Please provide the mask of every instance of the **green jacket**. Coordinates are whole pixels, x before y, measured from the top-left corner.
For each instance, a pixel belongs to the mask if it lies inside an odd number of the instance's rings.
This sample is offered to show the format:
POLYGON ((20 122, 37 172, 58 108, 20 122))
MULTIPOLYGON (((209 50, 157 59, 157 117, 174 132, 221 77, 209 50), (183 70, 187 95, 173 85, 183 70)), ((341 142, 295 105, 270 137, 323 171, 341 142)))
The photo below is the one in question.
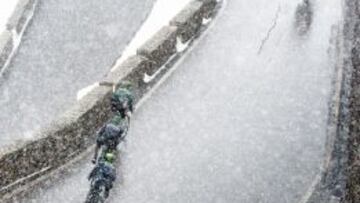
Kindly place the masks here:
POLYGON ((133 112, 134 108, 134 97, 132 93, 127 89, 123 88, 119 88, 113 93, 112 98, 113 105, 121 114, 122 112, 127 109, 123 109, 123 104, 124 104, 128 107, 131 112, 133 112))

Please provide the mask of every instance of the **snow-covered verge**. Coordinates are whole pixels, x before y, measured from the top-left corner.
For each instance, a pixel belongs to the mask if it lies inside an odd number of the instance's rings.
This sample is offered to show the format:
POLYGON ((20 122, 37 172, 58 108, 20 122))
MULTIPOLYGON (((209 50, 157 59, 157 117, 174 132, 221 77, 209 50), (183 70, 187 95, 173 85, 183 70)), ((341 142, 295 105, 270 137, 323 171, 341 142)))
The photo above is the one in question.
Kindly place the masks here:
POLYGON ((155 4, 153 9, 148 18, 144 23, 140 29, 136 34, 134 38, 125 50, 120 58, 117 62, 118 65, 127 58, 132 55, 136 54, 136 50, 143 44, 152 36, 159 30, 160 30, 162 26, 167 25, 175 15, 174 14, 178 13, 192 0, 158 0, 155 4))
POLYGON ((8 0, 4 0, 0 2, 0 76, 2 75, 16 51, 21 41, 21 39, 26 28, 33 16, 38 0, 16 0, 12 1, 8 0))
MULTIPOLYGON (((160 80, 170 68, 166 64, 179 53, 177 49, 177 40, 180 36, 180 32, 185 33, 195 27, 200 31, 203 23, 197 19, 209 18, 208 14, 213 12, 217 4, 215 0, 194 0, 185 8, 186 12, 180 11, 181 19, 186 19, 185 23, 180 21, 178 26, 169 26, 166 24, 143 44, 139 49, 135 55, 130 57, 120 64, 108 74, 102 83, 93 89, 72 108, 60 117, 47 128, 37 133, 31 140, 6 148, 0 150, 0 197, 7 195, 15 190, 19 190, 20 185, 36 184, 36 179, 41 176, 55 170, 87 149, 91 145, 96 131, 102 124, 108 120, 111 115, 109 107, 109 98, 113 89, 106 84, 118 84, 123 80, 131 81, 134 87, 135 98, 137 102, 147 94, 160 80), (150 68, 155 74, 158 70, 162 71, 150 81, 144 81, 144 76, 150 68), (194 7, 193 4, 200 4, 200 7, 194 7), (13 161, 16 156, 16 162, 13 161)), ((193 36, 198 36, 195 32, 193 36)))
POLYGON ((0 32, 2 32, 6 29, 6 25, 8 20, 15 9, 15 7, 17 3, 17 1, 13 0, 4 0, 0 1, 0 32))
MULTIPOLYGON (((174 15, 178 13, 192 0, 157 0, 150 14, 146 20, 125 49, 120 58, 116 60, 116 64, 112 67, 111 71, 113 71, 130 56, 135 55, 140 46, 150 39, 150 37, 154 35, 165 25, 169 25, 171 20, 176 16, 174 15)), ((81 99, 93 89, 99 85, 99 81, 78 91, 77 96, 77 100, 81 99)), ((178 43, 177 45, 178 50, 184 50, 187 46, 187 44, 178 43)), ((204 19, 204 25, 211 21, 207 19, 204 19)), ((216 1, 219 2, 219 0, 216 1)))
MULTIPOLYGON (((136 54, 137 49, 159 30, 160 30, 162 26, 169 24, 170 20, 186 6, 191 0, 157 0, 151 12, 148 17, 134 37, 125 49, 120 58, 116 62, 112 69, 112 71, 122 63, 129 57, 136 54)), ((77 95, 77 100, 81 99, 93 89, 99 85, 97 81, 96 83, 86 87, 80 90, 77 95)))

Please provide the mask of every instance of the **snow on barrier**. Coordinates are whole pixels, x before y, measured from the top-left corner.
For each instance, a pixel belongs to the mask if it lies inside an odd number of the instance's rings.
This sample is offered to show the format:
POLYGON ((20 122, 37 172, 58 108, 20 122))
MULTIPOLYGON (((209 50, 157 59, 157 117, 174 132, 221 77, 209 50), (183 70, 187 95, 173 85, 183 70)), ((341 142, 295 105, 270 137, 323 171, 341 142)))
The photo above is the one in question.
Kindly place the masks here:
POLYGON ((101 83, 114 84, 118 85, 122 80, 126 80, 132 83, 134 90, 135 103, 139 101, 139 100, 145 93, 149 87, 144 81, 144 74, 145 74, 154 69, 155 69, 155 65, 152 61, 142 56, 136 55, 130 57, 122 63, 112 72, 108 75, 106 77, 101 83))
POLYGON ((154 37, 149 40, 139 49, 138 48, 137 54, 148 58, 152 60, 152 62, 156 65, 153 67, 159 67, 166 63, 172 55, 176 53, 176 39, 177 27, 173 26, 166 26, 156 33, 154 37))
POLYGON ((181 22, 176 25, 165 26, 161 29, 141 47, 138 50, 136 55, 132 56, 116 67, 93 89, 74 106, 62 115, 53 123, 35 135, 33 140, 18 144, 4 149, 0 149, 0 198, 13 192, 23 185, 29 184, 41 176, 49 173, 72 159, 92 145, 96 130, 112 116, 110 108, 110 96, 112 92, 112 88, 108 84, 118 84, 123 80, 128 80, 134 85, 135 99, 137 103, 159 80, 163 74, 159 74, 167 71, 169 69, 163 69, 164 65, 175 55, 176 51, 177 38, 183 37, 183 33, 187 33, 187 39, 191 38, 189 34, 196 36, 197 34, 194 30, 199 30, 202 25, 197 18, 209 18, 214 12, 215 6, 217 1, 213 0, 194 0, 190 4, 181 11, 181 15, 187 16, 185 18, 177 16, 172 22, 181 22), (150 77, 150 80, 146 80, 146 76, 150 77), (178 29, 182 30, 179 34, 178 29), (196 14, 196 18, 192 17, 196 14))
MULTIPOLYGON (((33 16, 35 10, 39 0, 19 0, 16 6, 14 11, 10 17, 6 25, 6 29, 3 33, 11 33, 11 47, 10 45, 6 47, 2 46, 1 37, 3 34, 0 35, 0 73, 5 69, 6 65, 11 59, 19 44, 22 36, 27 26, 31 20, 33 16)), ((7 35, 9 34, 4 34, 7 35)))

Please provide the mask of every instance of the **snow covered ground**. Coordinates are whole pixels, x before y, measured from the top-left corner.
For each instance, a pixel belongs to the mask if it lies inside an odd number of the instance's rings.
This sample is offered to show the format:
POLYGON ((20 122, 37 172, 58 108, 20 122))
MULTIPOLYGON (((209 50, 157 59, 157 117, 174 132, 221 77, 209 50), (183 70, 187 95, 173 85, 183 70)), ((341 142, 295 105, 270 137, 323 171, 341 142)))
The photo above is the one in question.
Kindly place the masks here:
POLYGON ((18 1, 16 0, 0 0, 0 33, 6 29, 6 24, 9 18, 13 12, 15 8, 18 1))
MULTIPOLYGON (((121 164, 117 168, 118 178, 110 196, 109 202, 197 202, 241 202, 252 203, 259 202, 278 203, 299 202, 304 200, 320 171, 324 159, 329 110, 329 101, 333 87, 331 82, 334 75, 334 59, 328 54, 333 52, 333 37, 332 28, 341 25, 342 15, 341 0, 316 1, 314 20, 307 37, 299 37, 294 31, 294 15, 297 4, 301 1, 277 0, 273 1, 263 0, 246 1, 228 0, 221 13, 208 33, 179 65, 176 70, 134 115, 128 140, 121 154, 121 164)), ((85 179, 92 168, 89 157, 73 169, 72 173, 53 186, 36 193, 24 202, 50 202, 55 203, 83 201, 89 188, 89 182, 85 179)))
POLYGON ((144 43, 159 30, 162 26, 167 25, 174 16, 181 11, 190 0, 158 0, 155 4, 153 9, 149 17, 145 22, 141 28, 137 33, 134 38, 129 45, 125 50, 122 56, 117 63, 121 62, 128 57, 136 53, 136 49, 144 43))
POLYGON ((103 78, 106 73, 110 71, 112 65, 122 52, 151 11, 155 0, 132 1, 124 0, 106 0, 102 1, 94 0, 63 0, 59 1, 41 1, 29 25, 23 35, 22 41, 0 81, 0 136, 0 146, 12 144, 17 140, 31 139, 35 132, 46 125, 76 102, 76 94, 78 90, 103 78))
MULTIPOLYGON (((112 69, 111 71, 116 70, 114 69, 129 57, 136 54, 136 50, 142 45, 159 30, 164 26, 168 24, 172 18, 184 8, 190 0, 157 0, 154 5, 152 10, 150 14, 139 30, 129 44, 125 49, 120 58, 116 61, 116 65, 112 69)), ((99 84, 97 82, 94 84, 89 86, 82 89, 78 91, 77 96, 77 100, 79 100, 83 97, 99 84)))

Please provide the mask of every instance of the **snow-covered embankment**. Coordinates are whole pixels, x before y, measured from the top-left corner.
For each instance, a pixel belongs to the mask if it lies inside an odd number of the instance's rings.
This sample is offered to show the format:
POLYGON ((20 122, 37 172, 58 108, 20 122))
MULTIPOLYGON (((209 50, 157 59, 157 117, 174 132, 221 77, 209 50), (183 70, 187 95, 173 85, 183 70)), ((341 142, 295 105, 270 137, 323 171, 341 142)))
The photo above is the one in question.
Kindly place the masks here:
POLYGON ((31 20, 37 5, 38 0, 21 0, 17 1, 9 1, 1 2, 0 13, 0 75, 3 73, 17 49, 20 43, 23 34, 27 26, 31 20))

